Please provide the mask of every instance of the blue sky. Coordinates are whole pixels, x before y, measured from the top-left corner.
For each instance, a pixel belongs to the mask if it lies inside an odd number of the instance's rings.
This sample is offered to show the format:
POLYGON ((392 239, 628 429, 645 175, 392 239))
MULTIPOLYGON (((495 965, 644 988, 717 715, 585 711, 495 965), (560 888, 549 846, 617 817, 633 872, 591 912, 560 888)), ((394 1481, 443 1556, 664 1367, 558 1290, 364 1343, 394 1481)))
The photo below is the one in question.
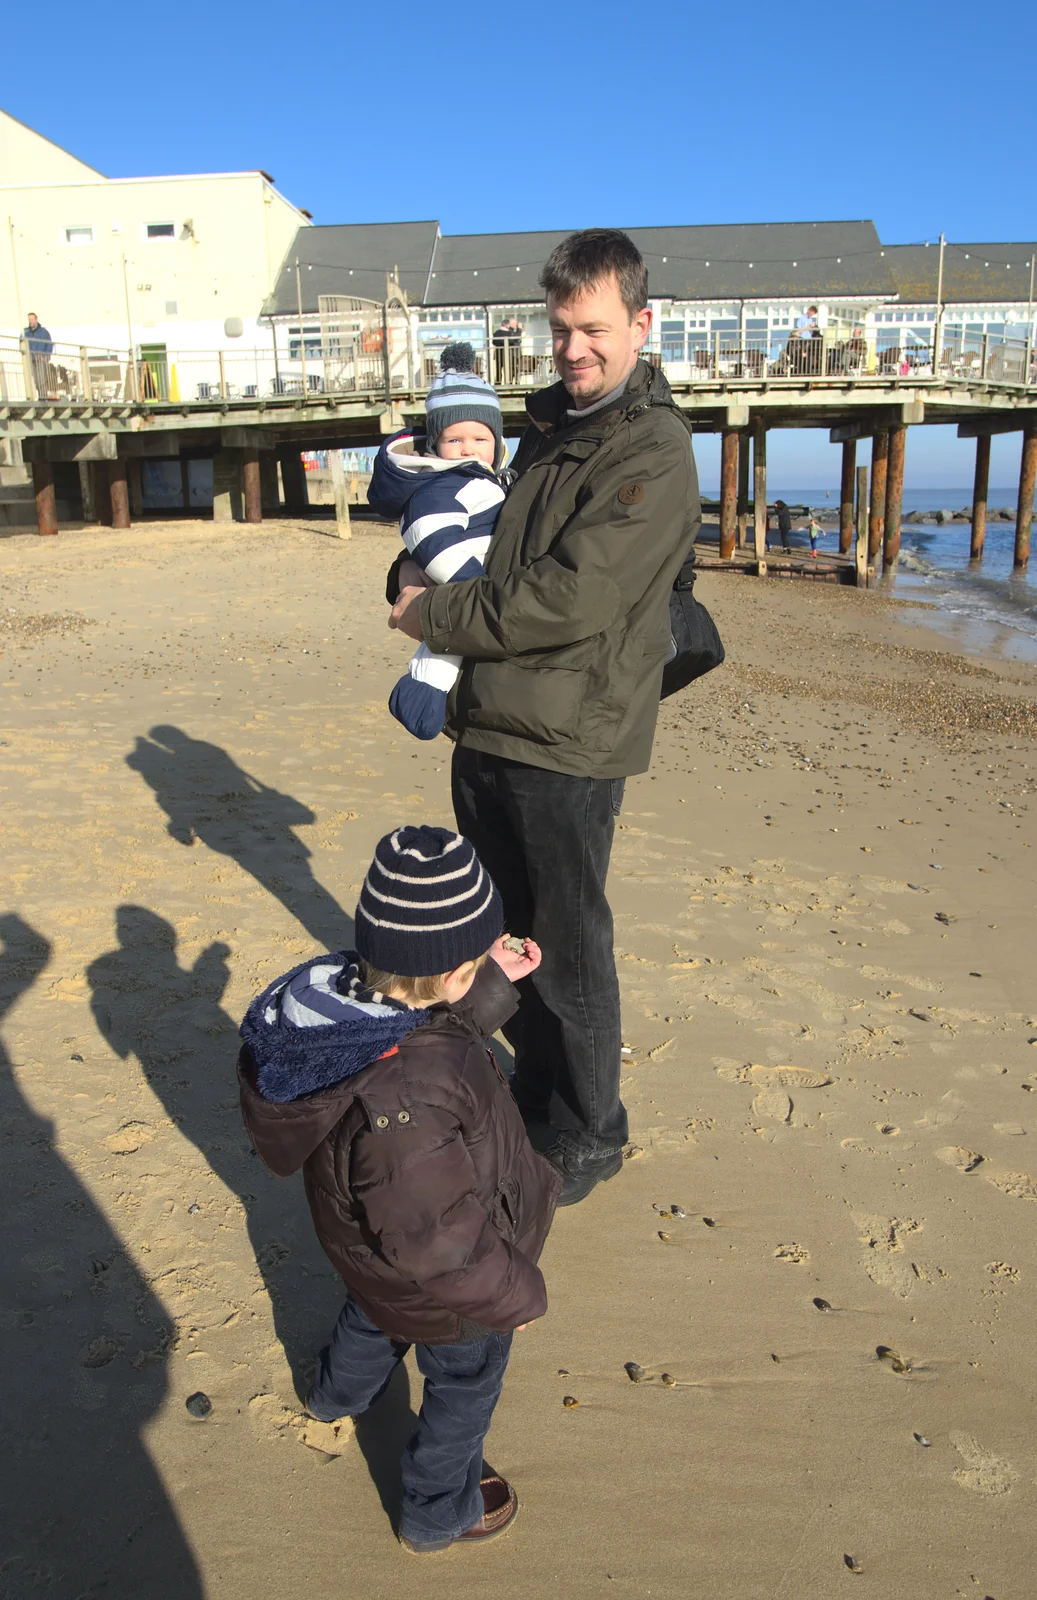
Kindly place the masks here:
MULTIPOLYGON (((984 9, 951 0, 879 0, 864 8, 807 3, 725 6, 657 0, 651 8, 602 0, 455 8, 313 3, 292 12, 260 0, 149 8, 108 0, 101 12, 59 1, 21 19, 23 42, 0 72, 0 105, 111 176, 265 168, 285 194, 323 222, 438 218, 446 232, 678 223, 873 218, 883 239, 1032 240, 1037 234, 1033 173, 1037 5, 1011 0, 984 9)), ((947 453, 936 435, 908 461, 914 483, 941 482, 964 446, 947 453)), ((804 438, 797 483, 812 458, 830 453, 804 438)))

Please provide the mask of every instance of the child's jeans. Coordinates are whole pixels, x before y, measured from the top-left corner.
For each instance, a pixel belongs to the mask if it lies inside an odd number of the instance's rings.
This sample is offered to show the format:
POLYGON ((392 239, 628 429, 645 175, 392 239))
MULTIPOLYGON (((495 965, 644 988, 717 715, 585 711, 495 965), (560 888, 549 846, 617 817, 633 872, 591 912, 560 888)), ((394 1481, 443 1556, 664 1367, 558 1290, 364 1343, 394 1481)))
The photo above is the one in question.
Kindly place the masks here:
MULTIPOLYGON (((425 1381, 417 1430, 407 1447, 402 1460, 403 1497, 399 1533, 415 1545, 459 1537, 481 1519, 484 1507, 479 1483, 483 1472, 483 1445, 502 1386, 513 1336, 491 1333, 470 1343, 416 1346, 417 1363, 425 1381)), ((379 1398, 410 1346, 391 1340, 348 1298, 327 1346, 320 1352, 317 1374, 306 1405, 320 1421, 362 1414, 379 1398)))

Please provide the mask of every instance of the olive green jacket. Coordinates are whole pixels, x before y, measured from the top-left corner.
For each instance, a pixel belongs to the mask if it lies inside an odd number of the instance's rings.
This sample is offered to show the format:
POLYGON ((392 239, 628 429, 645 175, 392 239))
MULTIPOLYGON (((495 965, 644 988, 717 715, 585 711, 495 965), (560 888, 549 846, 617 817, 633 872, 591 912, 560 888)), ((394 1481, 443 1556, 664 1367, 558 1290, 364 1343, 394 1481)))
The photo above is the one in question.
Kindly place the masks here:
POLYGON ((517 480, 500 510, 482 577, 429 588, 420 601, 421 632, 431 651, 463 656, 463 669, 450 699, 448 733, 464 747, 572 775, 614 778, 645 771, 650 762, 663 668, 670 646, 668 595, 700 527, 700 503, 689 429, 673 402, 663 373, 639 360, 617 405, 572 421, 565 416, 570 399, 561 382, 531 397, 528 408, 532 420, 516 455, 517 480))

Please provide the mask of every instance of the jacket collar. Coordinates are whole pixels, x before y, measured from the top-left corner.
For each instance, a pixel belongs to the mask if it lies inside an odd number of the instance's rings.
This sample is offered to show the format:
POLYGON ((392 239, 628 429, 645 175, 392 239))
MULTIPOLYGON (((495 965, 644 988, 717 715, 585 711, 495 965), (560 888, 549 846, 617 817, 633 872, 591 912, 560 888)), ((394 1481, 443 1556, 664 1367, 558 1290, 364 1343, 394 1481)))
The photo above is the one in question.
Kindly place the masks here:
MULTIPOLYGON (((586 419, 586 426, 590 427, 614 416, 617 411, 629 411, 639 402, 651 404, 672 404, 672 396, 669 384, 662 371, 639 358, 634 367, 623 394, 615 405, 598 412, 592 412, 586 419)), ((541 432, 549 434, 559 429, 582 426, 579 419, 567 420, 567 413, 572 405, 572 398, 563 383, 560 381, 532 395, 527 403, 527 412, 532 422, 541 432)))

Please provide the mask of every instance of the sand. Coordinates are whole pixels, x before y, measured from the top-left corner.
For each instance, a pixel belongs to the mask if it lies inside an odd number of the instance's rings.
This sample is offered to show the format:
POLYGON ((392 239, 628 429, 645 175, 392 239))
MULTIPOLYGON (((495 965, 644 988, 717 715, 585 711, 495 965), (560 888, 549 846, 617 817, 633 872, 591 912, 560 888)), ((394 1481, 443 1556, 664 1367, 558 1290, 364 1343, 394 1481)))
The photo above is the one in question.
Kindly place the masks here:
POLYGON ((1034 667, 968 656, 882 596, 714 575, 700 584, 728 644, 728 665, 664 707, 652 772, 629 782, 611 877, 630 1058, 624 1074, 634 1144, 619 1177, 558 1218, 544 1257, 550 1314, 519 1337, 487 1454, 518 1486, 522 1512, 504 1541, 419 1562, 393 1540, 397 1456, 417 1400, 413 1370, 360 1430, 307 1428, 294 1388, 338 1311, 341 1290, 312 1237, 300 1182, 273 1180, 251 1154, 236 1111, 236 1023, 255 990, 317 947, 340 946, 374 840, 400 820, 450 823, 447 744, 414 742, 386 714, 385 698, 411 647, 384 628, 383 575, 395 542, 382 528, 339 542, 318 521, 246 527, 183 523, 0 541, 4 854, 2 1006, 4 1515, 0 1596, 49 1600, 526 1597, 716 1596, 723 1600, 827 1600, 851 1588, 885 1600, 1032 1595, 1035 1446, 1032 1342, 1037 1182, 1037 1007, 1033 979, 1034 667), (195 1420, 185 1401, 201 1391, 213 1409, 195 1420))

